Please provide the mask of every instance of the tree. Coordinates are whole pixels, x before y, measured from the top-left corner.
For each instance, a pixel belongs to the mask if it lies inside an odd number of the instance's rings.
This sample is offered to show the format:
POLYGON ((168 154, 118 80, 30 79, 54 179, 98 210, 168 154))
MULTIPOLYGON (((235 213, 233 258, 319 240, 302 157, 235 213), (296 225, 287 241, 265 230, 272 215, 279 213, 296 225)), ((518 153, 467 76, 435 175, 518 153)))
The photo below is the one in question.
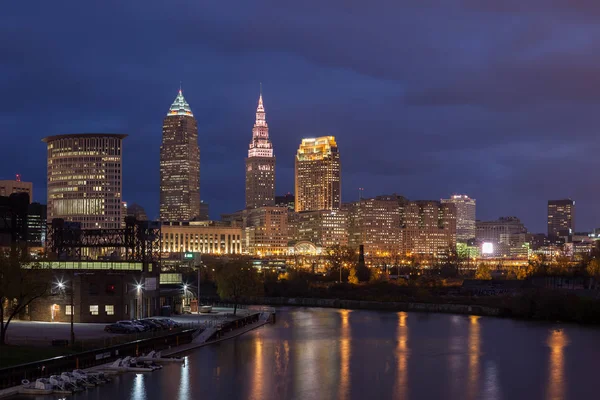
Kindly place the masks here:
POLYGON ((490 280, 492 279, 491 272, 489 266, 483 263, 481 263, 477 268, 475 276, 476 279, 483 280, 490 280))
MULTIPOLYGON (((586 268, 586 271, 589 276, 597 283, 600 279, 600 260, 597 258, 593 258, 588 264, 586 268)), ((590 282, 590 289, 592 286, 592 282, 590 282)))
POLYGON ((11 321, 36 299, 46 296, 50 293, 50 279, 46 279, 39 273, 41 268, 38 264, 31 264, 24 268, 24 261, 14 255, 8 256, 0 253, 0 346, 6 344, 6 334, 11 321))
POLYGON ((238 305, 243 298, 262 295, 264 291, 263 283, 261 282, 255 269, 247 262, 240 260, 226 263, 217 268, 216 275, 217 290, 221 299, 226 299, 231 300, 234 304, 234 315, 236 315, 238 305))
POLYGON ((350 267, 350 274, 349 272, 348 282, 351 284, 358 284, 359 282, 358 278, 356 274, 356 268, 352 267, 351 269, 350 267))
POLYGON ((326 249, 326 254, 327 260, 329 264, 329 273, 332 274, 337 273, 338 277, 342 276, 342 269, 345 268, 352 263, 356 262, 356 253, 350 247, 346 246, 335 245, 326 249))

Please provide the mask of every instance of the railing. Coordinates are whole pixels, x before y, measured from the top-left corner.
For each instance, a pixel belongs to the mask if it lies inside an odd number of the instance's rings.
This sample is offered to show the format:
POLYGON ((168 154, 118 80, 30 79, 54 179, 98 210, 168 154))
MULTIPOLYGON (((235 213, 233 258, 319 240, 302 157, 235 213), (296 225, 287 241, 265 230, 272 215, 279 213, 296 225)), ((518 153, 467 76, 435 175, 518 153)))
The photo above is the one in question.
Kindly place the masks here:
POLYGON ((22 379, 34 380, 42 377, 46 377, 75 369, 84 369, 108 363, 118 358, 128 356, 136 356, 154 350, 159 350, 191 342, 192 335, 199 325, 195 324, 196 329, 187 327, 177 329, 167 332, 145 333, 151 336, 135 340, 134 337, 139 337, 143 334, 129 335, 117 338, 128 342, 104 347, 101 339, 92 343, 88 342, 92 347, 99 346, 93 350, 86 351, 70 355, 62 356, 9 367, 0 370, 0 389, 18 386, 22 379))

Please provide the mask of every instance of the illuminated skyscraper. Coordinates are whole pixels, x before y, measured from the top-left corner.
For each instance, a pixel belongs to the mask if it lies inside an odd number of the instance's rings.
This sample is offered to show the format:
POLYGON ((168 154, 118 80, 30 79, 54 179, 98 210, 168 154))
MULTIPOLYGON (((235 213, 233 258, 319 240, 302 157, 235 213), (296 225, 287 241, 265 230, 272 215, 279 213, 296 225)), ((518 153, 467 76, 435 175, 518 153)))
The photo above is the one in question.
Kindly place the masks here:
POLYGON ((163 131, 162 144, 160 150, 160 220, 165 221, 187 221, 192 220, 200 215, 200 150, 198 144, 198 134, 197 123, 188 104, 180 91, 163 122, 163 131))
POLYGON ((253 135, 246 160, 246 208, 256 208, 266 206, 273 206, 275 203, 275 158, 273 154, 273 147, 269 137, 269 132, 261 93, 259 97, 256 115, 255 123, 252 131, 253 135))
POLYGON ((457 241, 465 243, 469 240, 476 238, 476 200, 466 195, 454 195, 449 199, 442 199, 441 202, 454 204, 456 208, 456 233, 457 241))
POLYGON ((340 208, 341 202, 341 174, 340 157, 335 137, 330 136, 315 138, 303 139, 296 156, 295 167, 295 211, 335 210, 340 208))
POLYGON ((120 134, 68 134, 47 137, 43 139, 47 146, 47 216, 49 221, 55 218, 62 218, 68 221, 80 222, 83 229, 105 228, 112 229, 121 228, 122 210, 122 140, 128 135, 120 134))
POLYGON ((565 199, 561 200, 552 200, 548 201, 548 237, 564 237, 572 235, 574 231, 574 224, 575 202, 570 199, 565 199))

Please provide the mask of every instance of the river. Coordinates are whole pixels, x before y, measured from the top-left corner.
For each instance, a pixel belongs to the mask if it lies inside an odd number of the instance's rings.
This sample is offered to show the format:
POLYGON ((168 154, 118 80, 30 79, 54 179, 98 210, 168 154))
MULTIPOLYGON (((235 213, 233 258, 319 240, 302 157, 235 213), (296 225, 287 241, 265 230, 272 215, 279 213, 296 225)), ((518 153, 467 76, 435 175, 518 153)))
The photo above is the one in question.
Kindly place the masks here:
POLYGON ((600 358, 600 329, 574 325, 541 323, 496 318, 442 314, 377 312, 311 308, 282 308, 277 310, 277 323, 263 327, 231 340, 197 349, 188 354, 185 365, 170 365, 154 373, 120 375, 113 383, 69 397, 76 400, 229 399, 435 399, 578 399, 600 399, 600 380, 598 373, 600 358))

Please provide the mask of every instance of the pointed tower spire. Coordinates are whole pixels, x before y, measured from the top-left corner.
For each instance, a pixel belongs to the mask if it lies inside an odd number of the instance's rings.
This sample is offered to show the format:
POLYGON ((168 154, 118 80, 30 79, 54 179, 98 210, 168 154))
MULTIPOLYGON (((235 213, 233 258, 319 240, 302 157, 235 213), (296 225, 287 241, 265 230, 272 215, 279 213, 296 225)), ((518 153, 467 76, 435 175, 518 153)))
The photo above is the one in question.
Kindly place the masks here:
POLYGON ((183 96, 181 86, 178 93, 167 115, 181 115, 194 116, 189 105, 183 96))

